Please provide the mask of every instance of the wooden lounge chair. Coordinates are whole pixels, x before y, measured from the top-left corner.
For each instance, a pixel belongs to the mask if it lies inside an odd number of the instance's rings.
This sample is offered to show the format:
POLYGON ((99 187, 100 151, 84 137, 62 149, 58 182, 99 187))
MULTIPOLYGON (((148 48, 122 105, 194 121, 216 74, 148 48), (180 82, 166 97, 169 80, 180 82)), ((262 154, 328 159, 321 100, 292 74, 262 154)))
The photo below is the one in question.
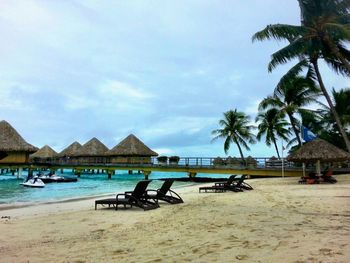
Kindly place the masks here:
POLYGON ((116 210, 118 209, 118 205, 120 204, 124 205, 125 208, 127 204, 128 205, 132 206, 134 205, 144 209, 144 210, 155 209, 153 208, 158 208, 159 206, 156 201, 152 202, 150 198, 150 200, 146 200, 144 197, 146 190, 147 187, 150 182, 150 180, 146 180, 144 181, 139 181, 135 187, 134 191, 126 192, 123 194, 119 194, 115 197, 117 198, 112 198, 97 200, 95 202, 95 210, 97 209, 97 205, 108 205, 108 207, 114 206, 116 210), (124 196, 124 198, 121 197, 124 196))
POLYGON ((154 190, 147 190, 146 192, 146 196, 147 200, 149 198, 156 200, 156 201, 161 200, 167 202, 171 204, 176 204, 183 203, 183 201, 181 197, 175 192, 170 189, 174 181, 175 180, 168 179, 167 181, 166 179, 160 189, 154 190))
POLYGON ((333 169, 326 168, 324 172, 322 172, 321 178, 323 182, 328 183, 329 183, 333 184, 337 182, 337 180, 332 176, 333 174, 333 169))
MULTIPOLYGON (((219 182, 214 184, 214 186, 201 187, 199 188, 199 192, 203 192, 201 191, 208 192, 213 192, 215 193, 229 191, 239 192, 243 191, 241 188, 236 185, 235 180, 236 175, 231 175, 226 182, 219 182)), ((241 186, 241 183, 240 184, 241 186)))
POLYGON ((237 181, 232 184, 237 188, 245 190, 253 190, 253 187, 247 183, 245 182, 246 176, 244 175, 242 175, 239 179, 235 178, 235 181, 237 181))
POLYGON ((159 207, 158 202, 155 200, 151 198, 145 198, 146 193, 146 189, 148 185, 150 182, 150 180, 142 180, 144 181, 139 181, 137 185, 135 187, 134 191, 130 192, 126 192, 122 194, 117 194, 116 199, 116 210, 118 209, 118 205, 124 205, 125 208, 128 204, 130 207, 135 206, 136 206, 145 210, 149 210, 154 209, 159 207))
POLYGON ((109 209, 111 206, 115 207, 117 203, 116 198, 107 198, 109 199, 105 199, 95 200, 95 210, 97 209, 97 205, 103 205, 101 206, 108 205, 109 209))

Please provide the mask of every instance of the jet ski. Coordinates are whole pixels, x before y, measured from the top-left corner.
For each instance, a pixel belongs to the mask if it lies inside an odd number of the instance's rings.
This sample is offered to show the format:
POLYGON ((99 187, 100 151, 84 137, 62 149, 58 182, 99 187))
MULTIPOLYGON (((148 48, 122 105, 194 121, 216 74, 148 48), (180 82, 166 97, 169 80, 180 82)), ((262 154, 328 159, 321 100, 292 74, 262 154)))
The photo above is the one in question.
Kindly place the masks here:
POLYGON ((26 187, 30 187, 41 188, 45 187, 45 186, 44 182, 40 179, 36 177, 32 178, 31 178, 20 184, 26 187))
POLYGON ((39 176, 39 180, 40 179, 45 183, 52 183, 57 182, 55 183, 72 182, 77 182, 77 178, 68 178, 60 176, 53 174, 54 175, 47 174, 49 175, 43 175, 39 176))

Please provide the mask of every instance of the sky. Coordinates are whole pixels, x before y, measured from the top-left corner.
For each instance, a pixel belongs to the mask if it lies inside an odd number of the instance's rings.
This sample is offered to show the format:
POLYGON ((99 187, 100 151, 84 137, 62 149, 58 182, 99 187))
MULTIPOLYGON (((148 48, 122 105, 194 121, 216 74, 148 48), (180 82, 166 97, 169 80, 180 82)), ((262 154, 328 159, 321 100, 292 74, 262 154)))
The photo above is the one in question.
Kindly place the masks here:
MULTIPOLYGON (((111 148, 132 132, 151 148, 160 154, 188 157, 207 157, 224 156, 223 141, 212 142, 211 130, 219 128, 218 123, 226 110, 235 109, 245 112, 254 120, 257 113, 257 105, 265 97, 271 94, 278 81, 291 65, 281 66, 271 73, 266 69, 271 54, 286 44, 273 41, 251 42, 252 35, 267 25, 276 23, 299 24, 299 8, 296 0, 264 0, 223 0, 219 1, 209 0, 141 0, 119 1, 75 0, 18 0, 0 2, 0 118, 7 121, 30 143, 38 147, 48 144, 58 152, 76 140, 83 144, 95 136, 111 148)), ((334 74, 324 65, 321 69, 327 87, 338 89, 350 86, 349 80, 334 74)), ((273 149, 261 143, 251 146, 251 152, 244 151, 245 155, 260 157, 276 155, 273 149)), ((228 155, 239 156, 238 150, 233 144, 228 155)))

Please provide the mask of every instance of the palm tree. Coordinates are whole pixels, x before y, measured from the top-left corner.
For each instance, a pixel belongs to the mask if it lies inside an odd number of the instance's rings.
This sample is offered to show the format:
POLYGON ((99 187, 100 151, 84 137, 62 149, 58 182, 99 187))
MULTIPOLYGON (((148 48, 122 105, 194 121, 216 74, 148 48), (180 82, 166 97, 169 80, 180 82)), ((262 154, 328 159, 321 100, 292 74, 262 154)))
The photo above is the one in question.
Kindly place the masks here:
MULTIPOLYGON (((314 115, 315 116, 303 116, 302 119, 303 125, 309 127, 316 134, 322 139, 326 140, 331 143, 342 149, 347 149, 338 130, 335 122, 331 112, 328 106, 321 104, 322 108, 318 109, 314 115)), ((349 103, 350 99, 350 89, 342 89, 336 92, 333 88, 332 93, 332 99, 341 121, 344 127, 350 128, 350 107, 349 103)), ((347 133, 349 136, 349 129, 347 133)))
POLYGON ((337 58, 348 73, 350 73, 349 54, 345 47, 343 42, 349 41, 350 37, 349 27, 350 17, 349 19, 350 2, 347 0, 298 0, 301 11, 301 22, 303 26, 307 28, 312 35, 311 37, 319 40, 324 47, 329 50, 331 54, 337 58))
POLYGON ((319 95, 319 90, 311 79, 299 76, 291 78, 282 78, 275 89, 274 94, 263 99, 259 106, 259 111, 269 108, 277 108, 288 116, 291 125, 297 141, 300 147, 302 144, 299 134, 299 122, 295 115, 296 113, 300 115, 308 114, 312 114, 309 110, 304 107, 311 103, 316 102, 316 99, 319 95))
POLYGON ((299 0, 302 18, 302 25, 298 26, 280 24, 267 26, 264 30, 258 32, 253 36, 253 40, 263 40, 273 38, 279 40, 285 40, 289 41, 289 45, 274 53, 268 67, 271 72, 277 65, 286 63, 294 59, 299 59, 299 63, 293 67, 286 75, 295 74, 299 74, 306 66, 309 76, 317 79, 321 90, 326 99, 330 109, 345 143, 347 149, 350 153, 350 141, 335 109, 332 101, 324 84, 317 61, 321 58, 336 71, 345 75, 350 75, 350 67, 346 64, 350 59, 350 51, 347 50, 343 42, 350 39, 350 33, 348 25, 349 7, 348 0, 340 0, 336 1, 324 0, 299 0), (324 8, 329 7, 329 9, 324 8))
POLYGON ((257 139, 260 141, 263 135, 265 135, 265 142, 267 146, 271 146, 272 142, 274 144, 277 155, 280 160, 280 157, 277 145, 277 139, 280 138, 283 140, 287 141, 290 133, 289 129, 286 127, 289 125, 287 121, 284 120, 284 116, 283 112, 276 108, 272 108, 264 112, 259 112, 256 118, 256 122, 260 122, 258 126, 258 130, 257 139))
POLYGON ((251 132, 255 127, 249 124, 250 120, 249 116, 242 112, 238 112, 236 108, 235 110, 231 110, 224 113, 223 112, 224 118, 219 121, 220 129, 217 129, 211 132, 214 136, 213 141, 217 139, 221 138, 225 140, 224 145, 224 150, 227 155, 229 150, 232 143, 236 144, 239 151, 241 157, 243 161, 245 161, 242 149, 243 146, 246 150, 250 150, 249 144, 253 144, 256 142, 255 135, 251 132))
POLYGON ((332 90, 332 94, 336 110, 339 115, 340 120, 345 127, 349 127, 350 123, 350 89, 348 88, 346 89, 340 89, 339 91, 335 91, 335 89, 332 90))

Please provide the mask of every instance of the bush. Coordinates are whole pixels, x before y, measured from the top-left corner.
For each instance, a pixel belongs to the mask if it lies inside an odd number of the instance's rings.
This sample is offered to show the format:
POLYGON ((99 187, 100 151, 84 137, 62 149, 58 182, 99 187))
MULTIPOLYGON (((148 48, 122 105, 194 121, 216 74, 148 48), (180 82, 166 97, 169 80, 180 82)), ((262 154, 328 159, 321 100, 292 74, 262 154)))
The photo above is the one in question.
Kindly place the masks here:
POLYGON ((168 157, 166 156, 159 156, 158 158, 157 156, 157 161, 162 163, 166 163, 168 159, 168 157))
POLYGON ((169 162, 172 163, 178 163, 180 159, 180 157, 178 156, 173 156, 169 157, 169 162))

